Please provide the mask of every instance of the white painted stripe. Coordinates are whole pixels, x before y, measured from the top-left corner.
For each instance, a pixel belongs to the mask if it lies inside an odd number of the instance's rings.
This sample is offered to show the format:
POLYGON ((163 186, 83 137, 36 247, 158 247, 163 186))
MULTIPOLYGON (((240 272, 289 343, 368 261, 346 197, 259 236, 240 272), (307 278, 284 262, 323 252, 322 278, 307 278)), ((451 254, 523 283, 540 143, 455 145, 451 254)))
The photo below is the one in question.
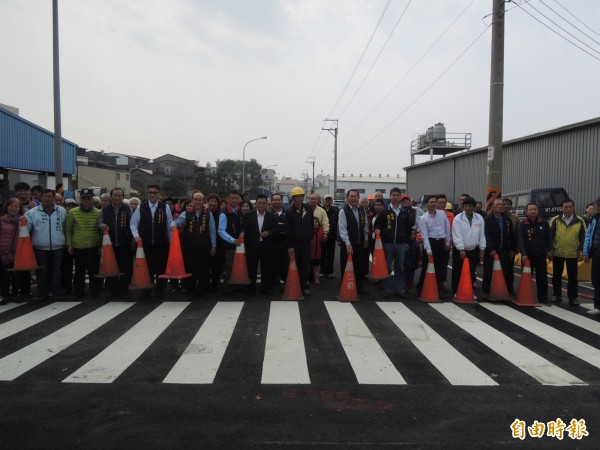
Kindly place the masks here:
POLYGON ((219 302, 213 309, 180 358, 163 381, 163 383, 200 384, 209 384, 213 382, 232 335, 243 306, 244 302, 219 302))
POLYGON ((495 352, 544 385, 564 386, 571 385, 585 385, 586 383, 528 349, 512 339, 453 304, 430 304, 429 305, 495 352))
POLYGON ((26 303, 11 303, 4 305, 0 305, 0 314, 7 311, 22 305, 26 303))
POLYGON ((465 357, 402 303, 398 302, 376 302, 385 313, 410 340, 417 348, 448 380, 452 385, 483 386, 497 386, 496 382, 465 357))
POLYGON ((387 356, 364 322, 350 303, 345 303, 329 301, 324 302, 345 352, 360 384, 407 384, 404 379, 387 356))
POLYGON ((542 311, 548 314, 563 320, 586 330, 600 335, 600 322, 593 319, 587 314, 583 315, 554 306, 554 307, 543 305, 541 308, 542 311))
POLYGON ((580 303, 580 306, 586 309, 590 310, 595 309, 593 303, 582 303, 584 302, 580 303))
POLYGON ((44 338, 5 357, 0 360, 0 380, 9 381, 14 379, 40 364, 86 336, 133 305, 131 302, 110 302, 44 338))
POLYGON ((482 304, 482 306, 509 321, 536 335, 554 345, 600 369, 600 350, 585 343, 569 335, 520 312, 506 305, 496 304, 482 304))
POLYGON ((56 302, 44 307, 9 321, 1 325, 0 330, 0 340, 4 339, 28 328, 47 319, 52 317, 80 304, 80 302, 56 302))
POLYGON ((129 367, 159 336, 178 316, 189 304, 189 302, 168 302, 160 305, 94 358, 64 380, 62 382, 91 383, 111 383, 129 367))
POLYGON ((265 384, 310 384, 310 380, 303 337, 298 302, 271 302, 261 382, 265 384))

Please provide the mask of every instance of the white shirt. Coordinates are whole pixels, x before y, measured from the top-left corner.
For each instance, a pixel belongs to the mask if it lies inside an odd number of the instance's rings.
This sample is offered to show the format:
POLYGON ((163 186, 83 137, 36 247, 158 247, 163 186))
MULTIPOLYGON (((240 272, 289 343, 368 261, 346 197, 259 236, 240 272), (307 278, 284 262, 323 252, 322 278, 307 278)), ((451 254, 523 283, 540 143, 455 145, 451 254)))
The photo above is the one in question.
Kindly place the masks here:
MULTIPOLYGON (((262 234, 262 230, 264 222, 265 215, 264 211, 261 215, 261 213, 257 211, 258 229, 260 234, 261 232, 262 234)), ((261 242, 263 239, 261 234, 260 239, 261 242)))
POLYGON ((486 246, 485 233, 485 223, 483 217, 479 214, 474 212, 470 222, 465 212, 461 212, 454 219, 452 229, 452 236, 455 248, 460 251, 465 250, 473 250, 478 247, 480 250, 484 250, 486 246))
POLYGON ((449 222, 445 211, 435 209, 435 216, 428 212, 425 212, 419 221, 419 229, 424 247, 427 253, 431 253, 431 247, 429 242, 429 238, 439 239, 443 237, 446 245, 450 245, 451 241, 450 228, 449 222))

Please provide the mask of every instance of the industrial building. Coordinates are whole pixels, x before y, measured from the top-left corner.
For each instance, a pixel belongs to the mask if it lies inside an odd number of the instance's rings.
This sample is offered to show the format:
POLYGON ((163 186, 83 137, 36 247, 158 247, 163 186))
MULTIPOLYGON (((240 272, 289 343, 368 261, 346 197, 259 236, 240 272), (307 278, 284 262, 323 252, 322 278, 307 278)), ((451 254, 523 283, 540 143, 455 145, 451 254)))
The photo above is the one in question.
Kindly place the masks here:
POLYGON ((62 182, 67 190, 71 185, 71 178, 76 172, 76 152, 77 144, 62 138, 62 160, 63 180, 59 181, 55 180, 54 134, 47 130, 19 116, 17 108, 9 108, 1 105, 0 110, 0 194, 4 200, 14 189, 15 184, 22 181, 35 185, 48 186, 52 188, 58 183, 62 182))
MULTIPOLYGON (((503 175, 502 192, 507 193, 537 188, 556 187, 563 187, 575 202, 577 214, 582 214, 586 204, 596 199, 600 193, 600 117, 597 118, 503 142, 503 175)), ((485 200, 487 173, 487 146, 454 154, 422 163, 406 167, 408 193, 415 198, 423 194, 445 193, 455 204, 462 193, 470 194, 478 200, 485 200)))

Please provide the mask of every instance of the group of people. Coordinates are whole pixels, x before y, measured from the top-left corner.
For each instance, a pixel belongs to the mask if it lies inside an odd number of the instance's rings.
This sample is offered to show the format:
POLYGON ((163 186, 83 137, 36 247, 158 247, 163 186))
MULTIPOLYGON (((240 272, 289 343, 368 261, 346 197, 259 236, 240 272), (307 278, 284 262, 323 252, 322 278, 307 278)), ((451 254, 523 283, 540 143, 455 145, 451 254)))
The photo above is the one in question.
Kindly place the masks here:
MULTIPOLYGON (((600 199, 586 207, 586 216, 575 215, 573 200, 564 200, 559 215, 548 222, 540 218, 537 204, 527 204, 527 217, 522 223, 511 211, 510 199, 494 199, 490 215, 481 211, 481 203, 466 194, 460 195, 458 208, 453 210, 445 195, 426 196, 423 211, 398 188, 391 188, 387 202, 379 192, 362 199, 358 190, 347 190, 343 207, 335 206, 332 195, 306 195, 301 187, 292 188, 290 205, 286 208, 281 194, 257 195, 253 202, 233 189, 223 200, 215 193, 206 196, 200 190, 178 203, 169 198, 163 198, 157 185, 147 186, 147 200, 126 199, 122 189, 115 188, 95 200, 93 190, 86 188, 79 191, 79 204, 73 199, 63 200, 61 194, 47 188, 36 192, 25 183, 15 185, 16 197, 4 203, 0 220, 1 294, 3 303, 31 299, 31 273, 12 271, 20 216, 26 218, 39 269, 36 275, 40 300, 45 301, 71 295, 77 300, 85 297, 86 275, 89 280, 89 296, 97 298, 104 282, 99 277, 101 236, 105 229, 109 234, 121 275, 106 279, 107 298, 128 298, 136 248, 141 240, 156 298, 165 298, 169 286, 166 279, 158 277, 165 273, 172 233, 178 229, 186 272, 193 276, 180 282, 189 299, 206 298, 223 284, 225 293, 240 288, 229 283, 236 248, 244 243, 251 284, 243 289, 248 296, 257 294, 260 266, 260 294, 271 295, 274 287, 286 283, 290 258, 296 262, 303 296, 311 296, 310 285, 333 276, 335 255, 339 253, 340 277, 344 273, 348 257, 352 256, 358 294, 367 295, 364 281, 369 271, 369 259, 374 250, 376 232, 380 235, 388 270, 393 275, 381 282, 383 298, 407 298, 412 291, 415 272, 419 265, 425 268, 432 258, 440 295, 447 298, 457 291, 463 262, 468 259, 473 282, 477 265, 483 264, 483 296, 489 296, 495 256, 499 259, 509 293, 514 296, 514 264, 516 252, 521 252, 521 261, 528 261, 537 276, 537 297, 543 303, 550 304, 546 280, 548 259, 553 263, 553 302, 562 302, 562 272, 565 265, 568 276, 567 298, 570 305, 578 305, 577 263, 600 252, 600 199), (445 286, 451 254, 453 271, 449 290, 445 286)), ((592 264, 593 281, 596 288, 595 308, 589 314, 600 315, 600 263, 592 264)), ((426 271, 422 270, 415 289, 418 296, 422 292, 426 271)), ((144 289, 141 297, 150 297, 152 289, 144 289)), ((179 281, 171 280, 170 289, 177 289, 179 281)))

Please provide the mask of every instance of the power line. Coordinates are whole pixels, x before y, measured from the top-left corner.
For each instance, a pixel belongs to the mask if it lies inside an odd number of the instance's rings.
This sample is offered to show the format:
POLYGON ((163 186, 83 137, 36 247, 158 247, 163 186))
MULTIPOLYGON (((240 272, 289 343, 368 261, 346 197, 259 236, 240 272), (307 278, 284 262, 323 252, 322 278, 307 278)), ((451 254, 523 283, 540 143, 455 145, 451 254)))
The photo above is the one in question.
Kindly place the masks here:
POLYGON ((345 158, 357 152, 369 144, 380 135, 384 132, 400 118, 430 90, 462 57, 487 31, 492 25, 488 25, 467 47, 424 91, 399 114, 375 135, 363 144, 351 152, 341 157, 341 158, 345 158))
POLYGON ((472 0, 447 27, 430 46, 413 65, 402 77, 383 97, 367 115, 361 122, 346 135, 343 142, 346 142, 351 135, 359 129, 384 102, 404 80, 421 62, 427 55, 466 11, 474 2, 476 0, 472 0))
POLYGON ((532 5, 531 3, 526 4, 531 8, 536 11, 541 15, 559 28, 563 31, 568 34, 579 42, 587 47, 591 50, 599 54, 600 54, 600 52, 589 45, 574 35, 554 21, 539 10, 532 5))
POLYGON ((561 34, 545 23, 523 8, 519 5, 517 4, 521 10, 543 25, 556 34, 582 51, 586 53, 592 57, 600 61, 600 58, 581 47, 561 34))
POLYGON ((557 12, 542 0, 539 0, 540 2, 566 22, 568 23, 574 28, 594 42, 600 46, 600 42, 599 42, 590 36, 578 27, 565 18, 557 12))
POLYGON ((389 6, 392 0, 389 0, 382 13, 377 23, 375 28, 372 33, 356 65, 345 86, 335 104, 329 116, 333 116, 333 114, 351 82, 358 68, 362 62, 365 55, 370 45, 375 34, 378 29, 389 6))
POLYGON ((396 29, 400 22, 404 16, 412 0, 409 0, 393 28, 372 64, 361 82, 351 98, 342 111, 338 116, 340 119, 347 109, 352 103, 354 99, 368 77, 383 52, 396 29))
POLYGON ((556 0, 553 1, 556 3, 568 13, 585 27, 589 30, 598 35, 600 35, 600 33, 599 33, 590 27, 580 19, 576 16, 569 10, 556 0))

